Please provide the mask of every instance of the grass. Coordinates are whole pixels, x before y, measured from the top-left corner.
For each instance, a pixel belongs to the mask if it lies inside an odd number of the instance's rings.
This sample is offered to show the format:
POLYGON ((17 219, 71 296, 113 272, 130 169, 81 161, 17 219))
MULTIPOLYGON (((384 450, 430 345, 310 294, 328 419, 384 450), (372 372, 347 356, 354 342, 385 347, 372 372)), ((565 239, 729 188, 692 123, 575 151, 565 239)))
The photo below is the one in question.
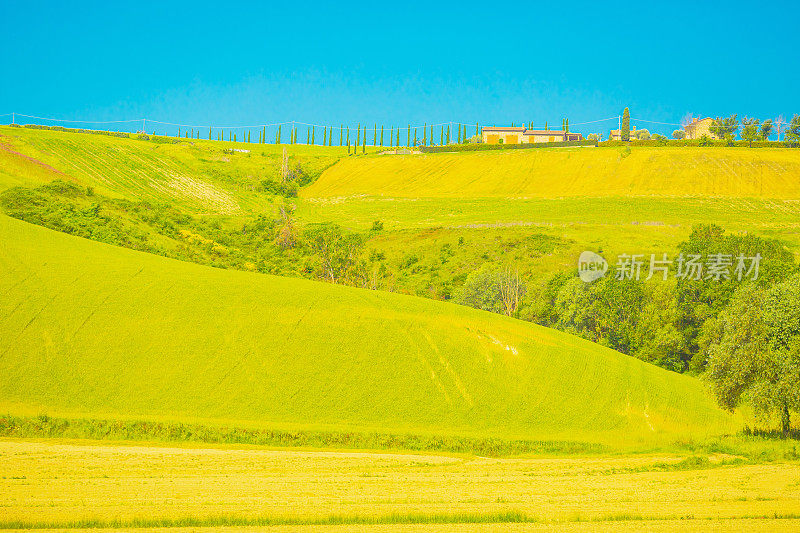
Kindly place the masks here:
POLYGON ((18 185, 33 185, 46 183, 56 178, 67 179, 95 189, 98 193, 126 199, 166 202, 182 207, 190 213, 235 214, 261 212, 269 207, 273 197, 260 189, 263 180, 279 181, 282 153, 286 149, 292 169, 299 167, 312 179, 347 154, 347 148, 294 145, 269 145, 170 138, 166 143, 130 138, 23 128, 0 127, 0 160, 4 161, 0 174, 0 189, 18 185))
POLYGON ((682 435, 696 437, 731 432, 742 422, 718 409, 700 380, 666 371, 572 336, 532 324, 442 302, 288 278, 214 269, 91 242, 0 216, 0 239, 5 245, 0 267, 0 395, 4 412, 27 411, 108 418, 127 417, 222 420, 404 432, 420 432, 541 440, 650 442, 682 435))
POLYGON ((147 446, 115 446, 69 441, 0 441, 0 528, 131 528, 299 525, 462 524, 544 523, 549 524, 638 522, 641 529, 654 521, 677 520, 709 527, 757 518, 776 527, 800 517, 796 463, 770 464, 728 464, 710 470, 703 464, 687 464, 681 455, 540 457, 496 459, 409 454, 174 448, 147 446), (664 463, 684 466, 664 468, 664 463))

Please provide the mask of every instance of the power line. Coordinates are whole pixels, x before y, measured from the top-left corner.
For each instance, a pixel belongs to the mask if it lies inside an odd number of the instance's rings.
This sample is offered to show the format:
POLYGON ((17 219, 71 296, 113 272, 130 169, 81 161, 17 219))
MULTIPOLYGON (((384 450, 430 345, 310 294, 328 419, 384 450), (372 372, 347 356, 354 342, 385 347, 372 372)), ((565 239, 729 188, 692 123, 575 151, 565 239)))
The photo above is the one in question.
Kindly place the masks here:
POLYGON ((45 117, 35 116, 18 113, 8 113, 1 116, 10 115, 14 114, 17 116, 36 119, 41 120, 45 120, 57 122, 77 123, 86 124, 100 124, 123 123, 140 122, 145 119, 140 118, 138 119, 123 120, 101 121, 93 121, 75 120, 51 118, 45 117))

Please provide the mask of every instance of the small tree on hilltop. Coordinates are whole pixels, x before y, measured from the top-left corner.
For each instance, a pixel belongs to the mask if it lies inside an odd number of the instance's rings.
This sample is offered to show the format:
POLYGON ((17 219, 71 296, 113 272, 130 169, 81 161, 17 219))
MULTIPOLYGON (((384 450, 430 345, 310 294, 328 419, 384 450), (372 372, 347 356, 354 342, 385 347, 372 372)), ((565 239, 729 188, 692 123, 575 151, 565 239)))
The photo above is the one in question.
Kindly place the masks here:
POLYGON ((759 136, 762 141, 768 141, 773 129, 773 124, 772 119, 766 119, 762 124, 760 129, 759 136))
POLYGON ((789 145, 794 146, 800 144, 800 115, 795 114, 789 123, 785 132, 784 139, 789 145))
POLYGON ((760 123, 759 119, 744 117, 741 122, 742 126, 741 136, 743 140, 747 141, 752 148, 752 142, 758 139, 759 135, 759 127, 760 123))
POLYGON ((622 141, 630 141, 630 114, 629 109, 627 106, 623 111, 620 135, 622 141))
POLYGON ((738 115, 734 114, 728 117, 718 117, 714 119, 709 129, 714 136, 719 139, 724 139, 731 143, 735 139, 735 135, 739 128, 738 115))

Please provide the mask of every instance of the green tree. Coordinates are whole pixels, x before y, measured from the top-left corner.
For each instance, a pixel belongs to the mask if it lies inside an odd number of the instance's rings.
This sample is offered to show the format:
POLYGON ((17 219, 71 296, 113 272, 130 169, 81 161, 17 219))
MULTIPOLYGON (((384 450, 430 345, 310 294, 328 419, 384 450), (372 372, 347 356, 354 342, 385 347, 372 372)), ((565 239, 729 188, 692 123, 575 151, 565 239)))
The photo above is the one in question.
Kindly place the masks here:
POLYGON ((723 312, 718 322, 714 340, 709 347, 708 376, 720 405, 732 411, 742 400, 746 400, 765 418, 773 414, 780 415, 782 435, 788 437, 791 426, 791 412, 800 410, 800 276, 795 276, 769 289, 762 289, 753 284, 744 285, 736 293, 728 309, 723 312))
POLYGON ((384 127, 382 124, 380 131, 380 146, 383 147, 384 145, 384 127))
POLYGON ((735 139, 735 135, 739 128, 738 114, 734 114, 728 117, 718 117, 714 119, 709 129, 714 136, 719 139, 725 139, 730 143, 735 139))
POLYGON ((303 242, 307 250, 316 256, 319 261, 317 272, 318 277, 333 283, 340 283, 345 281, 357 265, 363 251, 363 239, 361 235, 352 233, 347 233, 338 225, 329 223, 312 225, 305 230, 303 236, 303 242))
POLYGON ((752 142, 759 138, 759 130, 760 122, 757 118, 752 118, 744 117, 741 122, 742 126, 741 136, 743 140, 747 141, 752 148, 752 142))
POLYGON ((792 146, 800 145, 800 115, 795 114, 789 123, 785 131, 784 138, 785 142, 792 146))
POLYGON ((630 141, 630 114, 629 109, 627 106, 623 111, 621 127, 620 135, 622 141, 630 141))
POLYGON ((469 274, 461 288, 456 291, 454 299, 457 303, 479 309, 511 316, 515 315, 527 290, 526 285, 521 281, 518 270, 512 267, 499 268, 486 262, 480 269, 469 274))
POLYGON ((762 141, 768 141, 773 129, 773 123, 772 119, 766 119, 762 124, 760 129, 759 136, 762 141))
POLYGON ((675 139, 680 140, 685 138, 686 134, 685 130, 681 129, 677 129, 672 132, 672 137, 675 139))
MULTIPOLYGON (((411 146, 411 127, 409 123, 408 127, 407 142, 407 146, 411 146)), ((415 134, 415 139, 416 137, 416 132, 415 134)))

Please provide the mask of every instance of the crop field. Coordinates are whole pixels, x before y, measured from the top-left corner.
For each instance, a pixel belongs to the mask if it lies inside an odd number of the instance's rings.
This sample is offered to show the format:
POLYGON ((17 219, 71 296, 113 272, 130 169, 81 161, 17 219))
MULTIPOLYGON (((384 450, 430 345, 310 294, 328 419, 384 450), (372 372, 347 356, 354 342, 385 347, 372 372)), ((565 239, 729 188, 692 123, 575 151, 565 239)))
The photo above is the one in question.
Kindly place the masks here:
POLYGON ((430 154, 419 156, 374 156, 362 159, 348 159, 331 169, 302 193, 310 198, 360 195, 397 197, 476 198, 492 197, 511 198, 519 197, 536 198, 631 196, 772 198, 793 199, 800 197, 800 152, 784 149, 637 147, 626 151, 621 148, 564 148, 541 150, 513 150, 490 153, 485 152, 430 154))
POLYGON ((0 526, 69 529, 108 527, 116 529, 164 526, 273 526, 277 532, 308 523, 315 531, 382 530, 390 525, 401 531, 432 530, 436 531, 491 530, 515 531, 536 526, 568 531, 611 530, 710 530, 789 531, 797 527, 800 514, 800 468, 791 464, 742 464, 733 457, 719 455, 704 457, 667 455, 500 458, 465 456, 216 448, 174 448, 101 444, 89 442, 0 441, 0 526))

